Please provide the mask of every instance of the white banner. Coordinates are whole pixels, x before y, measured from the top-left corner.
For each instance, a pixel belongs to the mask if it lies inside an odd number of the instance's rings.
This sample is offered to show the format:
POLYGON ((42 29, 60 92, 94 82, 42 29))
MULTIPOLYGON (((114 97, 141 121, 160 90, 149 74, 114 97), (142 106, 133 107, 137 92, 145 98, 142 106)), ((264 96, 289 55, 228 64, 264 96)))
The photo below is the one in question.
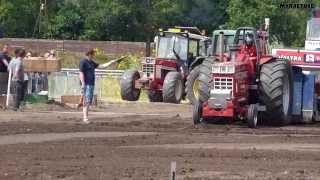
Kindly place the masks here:
POLYGON ((320 41, 312 41, 306 40, 305 43, 305 49, 308 50, 315 50, 320 49, 320 41))

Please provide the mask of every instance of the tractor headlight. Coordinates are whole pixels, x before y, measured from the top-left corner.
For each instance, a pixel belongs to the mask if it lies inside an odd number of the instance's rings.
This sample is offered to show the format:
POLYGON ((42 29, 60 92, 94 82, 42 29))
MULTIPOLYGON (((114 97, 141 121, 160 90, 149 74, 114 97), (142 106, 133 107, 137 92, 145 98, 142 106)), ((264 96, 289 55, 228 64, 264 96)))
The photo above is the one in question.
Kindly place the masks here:
POLYGON ((233 65, 213 65, 212 68, 212 73, 234 73, 235 71, 235 66, 233 65))
POLYGON ((228 74, 229 73, 234 73, 235 71, 235 66, 231 65, 232 66, 227 66, 226 70, 228 74))
POLYGON ((220 73, 220 66, 213 65, 212 68, 212 72, 215 73, 220 73))

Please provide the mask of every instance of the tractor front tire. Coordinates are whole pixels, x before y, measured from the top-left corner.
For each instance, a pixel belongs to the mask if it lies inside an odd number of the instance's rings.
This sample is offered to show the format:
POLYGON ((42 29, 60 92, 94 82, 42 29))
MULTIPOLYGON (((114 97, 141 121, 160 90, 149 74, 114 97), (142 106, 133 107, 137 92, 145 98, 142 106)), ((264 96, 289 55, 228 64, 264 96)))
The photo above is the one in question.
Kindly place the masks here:
POLYGON ((163 85, 163 101, 169 103, 180 103, 181 100, 183 95, 183 83, 181 74, 178 72, 169 72, 166 76, 163 85))
POLYGON ((254 104, 250 104, 248 108, 247 115, 247 119, 248 127, 251 128, 256 128, 258 123, 258 105, 254 104))
POLYGON ((199 79, 199 99, 201 102, 205 102, 209 99, 210 93, 210 81, 212 80, 211 73, 212 69, 212 65, 214 61, 214 59, 212 58, 206 58, 200 66, 200 71, 198 81, 199 79))
POLYGON ((199 97, 199 80, 198 80, 200 72, 200 67, 199 65, 195 67, 194 67, 190 73, 187 78, 186 85, 186 87, 185 92, 186 90, 186 95, 191 104, 195 104, 198 101, 199 97))
POLYGON ((148 93, 148 97, 150 102, 161 102, 163 101, 162 92, 154 90, 149 90, 148 93))
POLYGON ((123 100, 132 101, 136 101, 139 99, 141 91, 141 89, 136 89, 135 86, 135 81, 140 78, 140 75, 138 71, 134 70, 129 70, 125 72, 124 73, 120 81, 121 96, 123 100))
POLYGON ((200 124, 202 121, 202 110, 203 106, 202 108, 203 104, 200 102, 202 101, 196 101, 193 107, 193 115, 192 117, 194 125, 200 124))
POLYGON ((273 125, 279 126, 284 125, 291 123, 291 116, 292 108, 291 108, 293 92, 293 85, 292 72, 290 64, 286 61, 278 59, 274 59, 274 60, 262 65, 260 73, 259 100, 266 106, 266 110, 263 114, 263 120, 273 125))

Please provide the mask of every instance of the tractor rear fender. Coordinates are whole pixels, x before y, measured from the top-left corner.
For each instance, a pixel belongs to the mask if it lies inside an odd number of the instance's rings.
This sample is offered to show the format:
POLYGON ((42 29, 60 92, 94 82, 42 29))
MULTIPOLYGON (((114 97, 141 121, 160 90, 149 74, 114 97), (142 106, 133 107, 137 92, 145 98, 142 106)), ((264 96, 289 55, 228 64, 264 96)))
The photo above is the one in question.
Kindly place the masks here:
POLYGON ((191 63, 189 67, 189 71, 190 73, 192 69, 198 65, 200 65, 203 61, 205 58, 204 56, 198 56, 200 57, 196 57, 196 59, 192 62, 191 63))
POLYGON ((260 65, 262 65, 274 59, 276 57, 272 56, 264 56, 260 59, 259 64, 260 65))

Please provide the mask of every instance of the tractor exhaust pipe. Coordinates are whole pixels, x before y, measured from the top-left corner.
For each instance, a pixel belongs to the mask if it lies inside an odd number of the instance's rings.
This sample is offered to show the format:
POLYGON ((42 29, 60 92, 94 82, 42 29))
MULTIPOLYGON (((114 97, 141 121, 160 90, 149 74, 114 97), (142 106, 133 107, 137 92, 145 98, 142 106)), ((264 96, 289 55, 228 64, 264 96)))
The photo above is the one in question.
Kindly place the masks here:
POLYGON ((221 32, 219 34, 219 61, 223 62, 221 61, 223 61, 224 49, 224 34, 225 33, 221 32))
POLYGON ((237 53, 240 49, 240 46, 236 44, 231 44, 233 45, 229 45, 230 58, 231 62, 235 62, 237 58, 237 53))

